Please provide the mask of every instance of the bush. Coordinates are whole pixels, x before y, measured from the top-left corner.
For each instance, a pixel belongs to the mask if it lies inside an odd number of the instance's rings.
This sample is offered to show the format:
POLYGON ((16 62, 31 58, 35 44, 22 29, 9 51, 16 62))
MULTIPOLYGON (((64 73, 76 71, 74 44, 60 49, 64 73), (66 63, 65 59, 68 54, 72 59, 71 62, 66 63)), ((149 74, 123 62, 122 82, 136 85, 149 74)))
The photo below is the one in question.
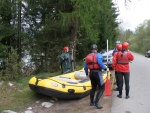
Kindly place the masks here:
POLYGON ((18 57, 17 51, 12 48, 11 49, 11 50, 9 54, 8 53, 8 58, 4 60, 6 67, 6 69, 1 71, 0 74, 0 80, 15 80, 19 78, 23 75, 21 69, 23 65, 21 62, 18 62, 19 55, 18 57))

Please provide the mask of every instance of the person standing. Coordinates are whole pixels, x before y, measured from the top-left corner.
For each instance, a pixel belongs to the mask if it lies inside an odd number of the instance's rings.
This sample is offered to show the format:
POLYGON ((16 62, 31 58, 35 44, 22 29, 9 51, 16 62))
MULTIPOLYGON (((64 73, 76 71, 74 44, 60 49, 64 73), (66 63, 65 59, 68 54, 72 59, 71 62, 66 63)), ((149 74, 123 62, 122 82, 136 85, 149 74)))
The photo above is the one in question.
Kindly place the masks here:
POLYGON ((117 67, 116 62, 117 64, 116 59, 117 52, 118 52, 121 51, 122 51, 122 45, 121 44, 117 44, 116 46, 117 50, 118 51, 114 53, 112 61, 112 67, 115 71, 115 76, 117 88, 113 90, 115 91, 119 91, 119 89, 118 86, 119 88, 119 83, 117 73, 117 67))
POLYGON ((66 46, 63 48, 63 52, 60 56, 60 64, 61 62, 60 66, 61 64, 62 73, 65 74, 65 73, 72 72, 73 71, 72 66, 73 59, 71 54, 69 52, 69 48, 70 47, 66 46))
POLYGON ((99 109, 100 109, 104 108, 99 104, 99 101, 102 95, 103 95, 104 89, 104 83, 102 73, 102 69, 106 71, 106 70, 108 71, 109 69, 104 65, 102 61, 103 61, 103 58, 101 54, 97 52, 98 50, 97 46, 98 45, 94 44, 92 46, 91 44, 91 49, 92 53, 88 54, 85 59, 84 67, 85 73, 88 78, 90 78, 91 82, 92 90, 91 88, 90 97, 90 104, 91 106, 95 106, 99 109), (98 90, 96 96, 95 95, 95 93, 97 89, 98 86, 98 90), (88 73, 88 68, 91 71, 89 72, 88 73), (93 98, 95 97, 95 99, 93 98))
POLYGON ((129 64, 131 60, 132 61, 134 60, 134 56, 132 54, 128 49, 129 47, 129 43, 127 42, 123 42, 122 45, 122 51, 117 52, 113 59, 114 63, 114 67, 116 67, 117 71, 117 75, 119 83, 118 87, 119 89, 119 95, 118 93, 117 97, 122 98, 122 94, 123 82, 123 77, 125 81, 125 83, 126 97, 124 98, 128 99, 130 96, 129 97, 129 92, 130 86, 129 88, 130 73, 130 68, 129 64))
POLYGON ((115 42, 116 46, 113 50, 112 57, 117 51, 118 53, 117 46, 119 44, 120 44, 122 43, 118 40, 115 42))
MULTIPOLYGON (((113 57, 115 53, 119 51, 117 47, 120 47, 117 45, 121 45, 122 46, 120 41, 118 39, 115 44, 116 44, 116 48, 114 48, 112 55, 113 57)), ((118 84, 117 71, 115 69, 117 68, 114 68, 115 72, 115 83, 113 83, 117 85, 117 86, 114 90, 114 91, 118 91, 118 84)))

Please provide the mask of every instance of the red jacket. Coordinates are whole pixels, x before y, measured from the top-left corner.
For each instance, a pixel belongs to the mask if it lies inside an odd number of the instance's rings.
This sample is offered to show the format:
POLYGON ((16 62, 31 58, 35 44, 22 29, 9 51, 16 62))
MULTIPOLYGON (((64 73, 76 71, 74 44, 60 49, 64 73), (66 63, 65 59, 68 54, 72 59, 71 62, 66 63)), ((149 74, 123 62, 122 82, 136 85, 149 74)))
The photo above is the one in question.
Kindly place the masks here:
POLYGON ((112 67, 113 67, 115 71, 124 72, 130 72, 130 68, 129 65, 130 61, 133 61, 134 59, 134 57, 131 52, 127 51, 123 51, 125 52, 123 54, 120 50, 119 52, 116 52, 113 57, 112 62, 112 67))

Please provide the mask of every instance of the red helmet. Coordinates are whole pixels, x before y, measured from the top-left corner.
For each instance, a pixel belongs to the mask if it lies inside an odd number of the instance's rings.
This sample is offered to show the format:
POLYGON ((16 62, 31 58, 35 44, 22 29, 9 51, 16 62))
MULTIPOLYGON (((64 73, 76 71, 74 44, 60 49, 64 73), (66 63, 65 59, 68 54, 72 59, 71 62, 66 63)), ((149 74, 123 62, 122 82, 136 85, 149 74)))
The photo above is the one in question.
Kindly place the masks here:
POLYGON ((70 49, 66 46, 63 48, 63 51, 67 52, 66 51, 70 49))
POLYGON ((129 43, 127 42, 123 42, 122 45, 123 50, 124 49, 128 49, 129 45, 129 43))
POLYGON ((116 49, 118 45, 119 45, 121 44, 116 44, 116 49))
POLYGON ((117 44, 116 47, 118 51, 121 51, 122 49, 122 45, 121 44, 117 44))

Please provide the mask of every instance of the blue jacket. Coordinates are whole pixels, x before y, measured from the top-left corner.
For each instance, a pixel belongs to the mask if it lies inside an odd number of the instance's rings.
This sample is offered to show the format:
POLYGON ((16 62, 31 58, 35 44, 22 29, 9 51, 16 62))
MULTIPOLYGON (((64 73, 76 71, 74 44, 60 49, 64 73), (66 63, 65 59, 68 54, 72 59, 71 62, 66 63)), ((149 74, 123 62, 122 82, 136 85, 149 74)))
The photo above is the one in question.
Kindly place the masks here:
POLYGON ((114 48, 112 55, 112 56, 117 52, 118 52, 117 48, 114 48))
MULTIPOLYGON (((97 59, 99 66, 100 64, 101 69, 107 70, 105 69, 107 69, 105 65, 103 63, 103 58, 101 54, 99 52, 97 55, 97 59)), ((87 76, 88 74, 88 66, 86 62, 84 62, 84 69, 87 76)))

